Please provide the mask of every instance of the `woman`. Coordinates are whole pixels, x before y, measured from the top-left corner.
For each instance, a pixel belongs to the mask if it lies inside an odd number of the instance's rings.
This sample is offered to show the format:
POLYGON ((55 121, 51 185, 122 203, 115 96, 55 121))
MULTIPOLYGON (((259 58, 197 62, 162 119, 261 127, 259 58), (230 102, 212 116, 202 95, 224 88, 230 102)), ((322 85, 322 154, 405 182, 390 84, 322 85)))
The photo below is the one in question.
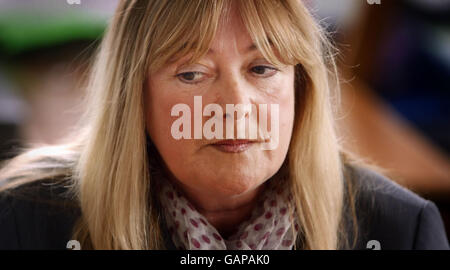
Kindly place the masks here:
MULTIPOLYGON (((2 181, 1 248, 65 248, 69 240, 75 240, 85 249, 364 249, 368 244, 378 243, 382 249, 448 249, 448 244, 440 216, 435 205, 398 186, 378 173, 358 165, 340 147, 334 131, 332 82, 328 76, 335 68, 325 37, 301 1, 121 1, 104 38, 93 70, 84 125, 70 144, 31 150, 20 155, 5 164, 0 174, 2 181), (226 133, 243 119, 246 126, 255 121, 253 108, 238 112, 236 122, 227 123, 236 113, 226 111, 227 104, 278 105, 268 111, 272 132, 261 132, 251 140, 245 131, 243 139, 231 132, 232 138, 220 139, 211 135, 224 123, 226 133), (216 124, 214 130, 205 128, 209 120, 216 124), (263 147, 267 141, 277 143, 269 149, 263 147)), ((258 132, 263 121, 258 118, 258 132)))

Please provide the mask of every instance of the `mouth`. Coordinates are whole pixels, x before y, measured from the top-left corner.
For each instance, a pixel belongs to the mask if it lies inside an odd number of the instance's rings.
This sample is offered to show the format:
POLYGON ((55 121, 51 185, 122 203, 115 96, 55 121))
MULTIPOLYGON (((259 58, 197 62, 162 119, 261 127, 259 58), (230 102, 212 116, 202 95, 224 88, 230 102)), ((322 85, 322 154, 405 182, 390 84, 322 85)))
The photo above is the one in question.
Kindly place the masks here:
POLYGON ((247 150, 251 147, 258 142, 253 140, 222 140, 209 145, 211 146, 218 150, 222 152, 229 153, 238 153, 243 152, 247 150))

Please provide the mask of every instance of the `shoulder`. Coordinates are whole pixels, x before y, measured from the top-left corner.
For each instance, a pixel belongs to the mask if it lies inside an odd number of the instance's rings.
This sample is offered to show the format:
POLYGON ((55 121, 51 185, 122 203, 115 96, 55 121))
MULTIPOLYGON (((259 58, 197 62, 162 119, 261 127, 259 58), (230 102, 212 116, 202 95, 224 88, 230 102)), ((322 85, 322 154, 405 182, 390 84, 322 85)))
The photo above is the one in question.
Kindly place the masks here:
POLYGON ((380 173, 370 169, 359 166, 350 166, 350 174, 357 191, 356 198, 356 210, 359 227, 359 248, 366 248, 367 241, 374 240, 379 242, 382 249, 448 249, 449 246, 441 216, 438 209, 434 203, 421 197, 415 193, 399 185, 380 173))
POLYGON ((74 223, 79 214, 79 209, 76 203, 72 199, 68 188, 63 183, 47 180, 40 180, 20 185, 14 188, 7 189, 0 192, 0 249, 65 249, 68 240, 70 240, 71 232, 74 223))

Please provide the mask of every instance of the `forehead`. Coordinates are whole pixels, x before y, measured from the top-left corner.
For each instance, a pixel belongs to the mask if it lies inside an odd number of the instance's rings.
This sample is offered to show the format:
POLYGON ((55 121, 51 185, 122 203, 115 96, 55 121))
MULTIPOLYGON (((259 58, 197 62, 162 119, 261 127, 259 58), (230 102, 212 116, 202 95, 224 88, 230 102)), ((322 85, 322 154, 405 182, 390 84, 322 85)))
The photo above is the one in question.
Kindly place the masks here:
POLYGON ((249 47, 253 46, 253 41, 241 17, 236 8, 232 8, 230 11, 223 14, 220 21, 216 32, 212 41, 210 45, 210 51, 217 52, 222 52, 226 50, 231 50, 241 52, 247 51, 249 47))
MULTIPOLYGON (((187 64, 192 64, 212 52, 217 56, 218 54, 224 59, 237 56, 243 56, 250 52, 255 53, 259 52, 271 63, 277 66, 282 66, 288 64, 296 64, 300 61, 298 56, 299 48, 299 38, 290 29, 287 22, 282 19, 288 16, 279 14, 275 15, 265 6, 266 11, 257 14, 252 10, 248 11, 253 6, 239 5, 238 9, 235 3, 248 3, 233 1, 226 7, 202 13, 193 21, 186 20, 182 23, 176 23, 180 27, 172 32, 162 32, 153 39, 151 44, 155 47, 149 57, 149 71, 152 72, 181 60, 187 64)), ((271 5, 269 0, 267 6, 271 5)))

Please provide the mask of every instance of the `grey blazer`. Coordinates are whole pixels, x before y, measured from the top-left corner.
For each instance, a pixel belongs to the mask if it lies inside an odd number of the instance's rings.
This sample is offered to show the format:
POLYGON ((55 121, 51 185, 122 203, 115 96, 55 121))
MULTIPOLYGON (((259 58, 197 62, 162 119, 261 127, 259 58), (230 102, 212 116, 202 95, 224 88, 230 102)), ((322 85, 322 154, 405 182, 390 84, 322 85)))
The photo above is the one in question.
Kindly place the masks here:
MULTIPOLYGON (((449 249, 449 245, 441 216, 435 204, 398 185, 389 179, 369 169, 358 167, 347 167, 352 182, 359 187, 356 202, 357 226, 352 225, 351 218, 346 222, 349 234, 348 239, 349 245, 342 248, 349 249, 380 249, 384 250, 399 249, 403 250, 414 249, 449 249)), ((74 224, 80 213, 78 205, 67 196, 64 187, 48 185, 45 180, 30 184, 24 185, 13 191, 0 193, 0 249, 66 249, 68 241, 71 240, 71 232, 74 224)), ((161 225, 167 249, 174 249, 163 220, 161 225)), ((300 241, 297 242, 297 250, 302 248, 300 241)))

